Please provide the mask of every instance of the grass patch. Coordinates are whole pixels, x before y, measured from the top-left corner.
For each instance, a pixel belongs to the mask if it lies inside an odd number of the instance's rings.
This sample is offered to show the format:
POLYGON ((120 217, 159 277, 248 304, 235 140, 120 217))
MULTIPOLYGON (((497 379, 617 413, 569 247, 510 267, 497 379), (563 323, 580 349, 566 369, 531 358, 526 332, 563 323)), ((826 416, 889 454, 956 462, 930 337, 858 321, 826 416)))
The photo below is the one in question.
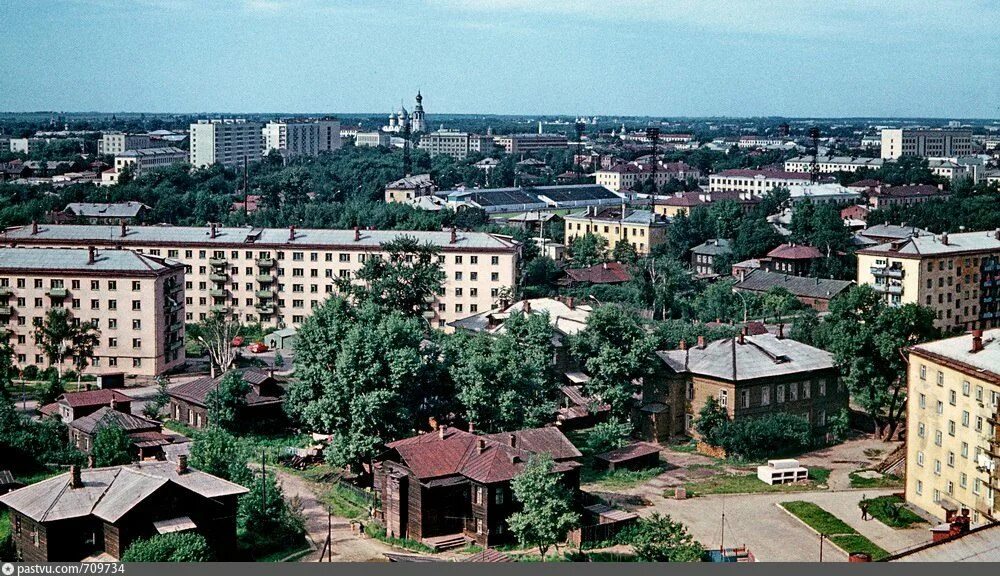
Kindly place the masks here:
POLYGON ((634 471, 626 469, 620 469, 612 471, 604 470, 596 470, 589 466, 581 470, 581 484, 594 484, 604 488, 630 488, 648 481, 663 473, 667 469, 663 463, 657 466, 647 469, 634 471))
POLYGON ((298 544, 294 544, 290 545, 286 548, 269 553, 254 559, 255 562, 280 562, 284 561, 293 562, 311 552, 311 548, 308 542, 303 538, 302 542, 298 544))
POLYGON ((0 510, 0 542, 2 542, 10 535, 11 529, 9 514, 8 510, 0 510))
POLYGON ((878 560, 889 554, 837 517, 815 504, 802 501, 792 501, 779 504, 786 510, 819 533, 827 535, 832 542, 848 553, 863 552, 871 555, 872 560, 878 560))
POLYGON ((371 522, 365 525, 365 531, 368 536, 395 547, 411 551, 425 553, 437 553, 434 549, 418 541, 407 539, 394 538, 387 535, 385 527, 375 522, 371 522))
MULTIPOLYGON (((814 468, 810 470, 809 480, 804 483, 770 485, 762 481, 754 474, 720 474, 701 480, 688 482, 684 485, 688 497, 712 494, 756 493, 776 493, 809 491, 816 490, 818 485, 826 482, 830 473, 830 469, 820 468, 814 468)), ((669 491, 664 497, 671 497, 669 491)))
POLYGON ((334 483, 322 496, 323 501, 333 515, 349 519, 367 518, 370 502, 363 499, 354 492, 342 486, 338 483, 334 483))
POLYGON ((697 450, 697 442, 691 441, 692 442, 674 444, 670 445, 669 449, 676 452, 685 453, 695 453, 697 450))
POLYGON ((850 482, 850 487, 862 489, 867 488, 873 489, 898 488, 903 488, 903 483, 902 479, 895 475, 887 474, 877 478, 866 478, 858 474, 865 471, 860 470, 849 474, 850 482))
POLYGON ((68 468, 64 469, 44 467, 46 468, 36 469, 30 473, 17 475, 16 480, 27 486, 48 479, 68 471, 68 468))
POLYGON ((924 522, 923 518, 904 506, 904 500, 894 495, 888 495, 868 499, 864 501, 868 506, 868 510, 869 514, 887 526, 894 528, 908 528, 914 524, 920 524, 924 522))

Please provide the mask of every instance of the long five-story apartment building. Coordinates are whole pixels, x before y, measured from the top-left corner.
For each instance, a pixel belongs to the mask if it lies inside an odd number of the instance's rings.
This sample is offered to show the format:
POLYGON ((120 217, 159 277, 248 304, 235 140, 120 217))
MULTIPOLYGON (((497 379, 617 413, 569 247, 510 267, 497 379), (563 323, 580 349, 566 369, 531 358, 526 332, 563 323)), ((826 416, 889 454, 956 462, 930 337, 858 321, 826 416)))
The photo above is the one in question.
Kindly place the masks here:
POLYGON ((186 322, 201 321, 214 310, 231 313, 234 319, 247 323, 260 322, 266 326, 296 326, 334 291, 336 278, 352 278, 369 257, 383 253, 382 244, 406 235, 424 244, 430 244, 441 250, 438 257, 446 277, 443 290, 430 304, 425 316, 432 326, 447 329, 446 323, 491 308, 504 290, 514 287, 520 245, 508 237, 485 233, 453 231, 392 231, 230 227, 119 226, 34 224, 5 230, 0 239, 8 246, 98 247, 102 249, 123 249, 178 261, 186 268, 185 286, 186 322))

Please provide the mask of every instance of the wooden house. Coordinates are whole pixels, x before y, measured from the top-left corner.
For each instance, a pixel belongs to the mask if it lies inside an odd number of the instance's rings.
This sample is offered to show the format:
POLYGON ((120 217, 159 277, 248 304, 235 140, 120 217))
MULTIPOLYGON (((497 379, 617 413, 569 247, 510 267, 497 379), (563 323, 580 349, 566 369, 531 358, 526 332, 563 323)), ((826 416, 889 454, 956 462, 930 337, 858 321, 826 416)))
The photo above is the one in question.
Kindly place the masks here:
POLYGON ((80 470, 74 465, 69 472, 8 493, 0 498, 0 504, 8 506, 17 562, 77 562, 97 555, 119 559, 133 542, 158 534, 192 531, 203 534, 219 560, 233 559, 236 548, 236 516, 239 496, 247 492, 246 488, 188 467, 185 457, 177 463, 161 462, 80 470))
MULTIPOLYGON (((217 389, 225 374, 215 377, 205 377, 180 385, 168 391, 170 398, 170 415, 176 420, 194 428, 204 428, 208 426, 208 404, 210 392, 217 389)), ((264 422, 281 417, 284 398, 284 390, 270 373, 261 370, 248 369, 239 371, 250 386, 250 390, 246 396, 245 415, 257 422, 264 422)))
POLYGON ((545 453, 555 461, 554 470, 575 494, 579 494, 579 451, 557 428, 551 427, 488 435, 478 435, 442 425, 435 431, 390 443, 388 451, 375 463, 375 487, 381 496, 382 512, 389 536, 435 543, 475 541, 484 547, 513 541, 507 522, 510 515, 518 510, 510 484, 532 456, 545 453))
POLYGON ((163 458, 163 446, 172 443, 172 437, 162 434, 162 426, 159 422, 135 415, 129 414, 107 407, 103 407, 92 414, 75 420, 69 424, 69 442, 80 450, 89 454, 100 429, 106 426, 120 427, 129 438, 132 444, 134 459, 163 458))

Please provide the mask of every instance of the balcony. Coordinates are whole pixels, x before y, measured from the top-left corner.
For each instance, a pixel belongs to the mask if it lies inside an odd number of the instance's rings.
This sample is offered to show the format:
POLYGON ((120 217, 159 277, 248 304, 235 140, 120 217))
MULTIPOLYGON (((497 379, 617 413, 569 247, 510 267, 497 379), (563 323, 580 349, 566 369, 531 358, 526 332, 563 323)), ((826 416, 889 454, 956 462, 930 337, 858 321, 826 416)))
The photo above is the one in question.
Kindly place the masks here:
POLYGON ((275 313, 275 306, 268 304, 258 304, 255 308, 257 312, 261 315, 270 315, 275 313))
POLYGON ((874 276, 879 277, 897 279, 903 279, 905 272, 902 268, 884 267, 875 267, 871 267, 871 272, 874 276))
POLYGON ((260 290, 255 292, 255 296, 262 299, 270 299, 274 298, 274 293, 270 291, 266 290, 260 290))
POLYGON ((226 305, 214 305, 210 307, 210 311, 215 313, 228 314, 230 311, 230 307, 226 305))
POLYGON ((175 332, 182 329, 184 327, 184 323, 182 322, 176 322, 172 324, 168 327, 169 332, 175 332))
POLYGON ((261 258, 256 261, 257 266, 261 268, 269 268, 274 267, 276 263, 274 259, 265 258, 261 258))
POLYGON ((228 293, 225 289, 209 289, 209 295, 214 298, 223 298, 227 297, 228 293))
POLYGON ((183 283, 177 282, 176 283, 170 284, 165 286, 165 292, 169 295, 171 295, 182 290, 184 287, 183 283))
POLYGON ((185 345, 184 344, 183 340, 176 340, 168 345, 168 349, 169 351, 173 351, 181 348, 185 345))
POLYGON ((903 292, 903 287, 900 285, 880 284, 876 284, 874 287, 875 291, 886 294, 895 295, 901 295, 903 292))
POLYGON ((10 316, 13 312, 13 308, 10 306, 0 306, 0 316, 10 316))
POLYGON ((12 295, 13 295, 13 290, 11 287, 7 286, 0 286, 0 297, 8 297, 12 295))
POLYGON ((275 280, 272 276, 263 274, 256 277, 257 282, 264 284, 269 284, 275 281, 275 280))
POLYGON ((221 283, 227 282, 229 280, 229 276, 226 274, 212 273, 209 277, 212 282, 216 282, 221 283))
POLYGON ((68 293, 67 289, 63 288, 50 288, 47 293, 50 297, 55 298, 63 298, 67 297, 68 293))
POLYGON ((228 265, 227 259, 223 258, 210 258, 209 261, 210 266, 217 267, 223 267, 228 265))

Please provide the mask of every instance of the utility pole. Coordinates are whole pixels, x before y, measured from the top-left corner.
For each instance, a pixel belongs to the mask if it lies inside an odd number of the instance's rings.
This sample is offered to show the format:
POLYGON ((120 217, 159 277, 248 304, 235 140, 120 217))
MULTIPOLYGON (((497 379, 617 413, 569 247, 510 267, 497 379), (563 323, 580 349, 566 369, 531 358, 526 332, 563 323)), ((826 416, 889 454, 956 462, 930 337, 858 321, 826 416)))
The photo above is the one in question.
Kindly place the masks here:
POLYGON ((266 453, 265 449, 262 449, 262 497, 261 508, 262 516, 266 517, 267 513, 266 504, 266 492, 267 488, 266 483, 266 453))
POLYGON ((410 120, 405 120, 403 128, 403 143, 404 147, 403 154, 403 167, 404 177, 410 176, 412 171, 412 161, 410 155, 410 145, 411 131, 410 120))
POLYGON ((652 146, 652 154, 651 175, 652 191, 649 196, 649 207, 651 213, 653 209, 654 198, 658 190, 656 184, 656 179, 658 164, 658 144, 660 135, 660 131, 659 127, 649 127, 646 131, 646 135, 652 146))
POLYGON ((243 181, 244 205, 245 215, 249 213, 248 200, 249 193, 248 192, 248 157, 244 155, 243 177, 243 181))
POLYGON ((585 131, 586 127, 585 123, 579 121, 575 123, 575 128, 577 139, 577 150, 576 155, 581 156, 583 152, 583 145, 582 138, 585 131))
POLYGON ((825 533, 820 533, 820 539, 819 558, 819 562, 823 562, 823 546, 825 537, 825 533))
POLYGON ((814 126, 809 129, 808 135, 812 143, 811 183, 815 183, 819 181, 818 150, 818 143, 820 135, 820 129, 816 126, 814 126))

